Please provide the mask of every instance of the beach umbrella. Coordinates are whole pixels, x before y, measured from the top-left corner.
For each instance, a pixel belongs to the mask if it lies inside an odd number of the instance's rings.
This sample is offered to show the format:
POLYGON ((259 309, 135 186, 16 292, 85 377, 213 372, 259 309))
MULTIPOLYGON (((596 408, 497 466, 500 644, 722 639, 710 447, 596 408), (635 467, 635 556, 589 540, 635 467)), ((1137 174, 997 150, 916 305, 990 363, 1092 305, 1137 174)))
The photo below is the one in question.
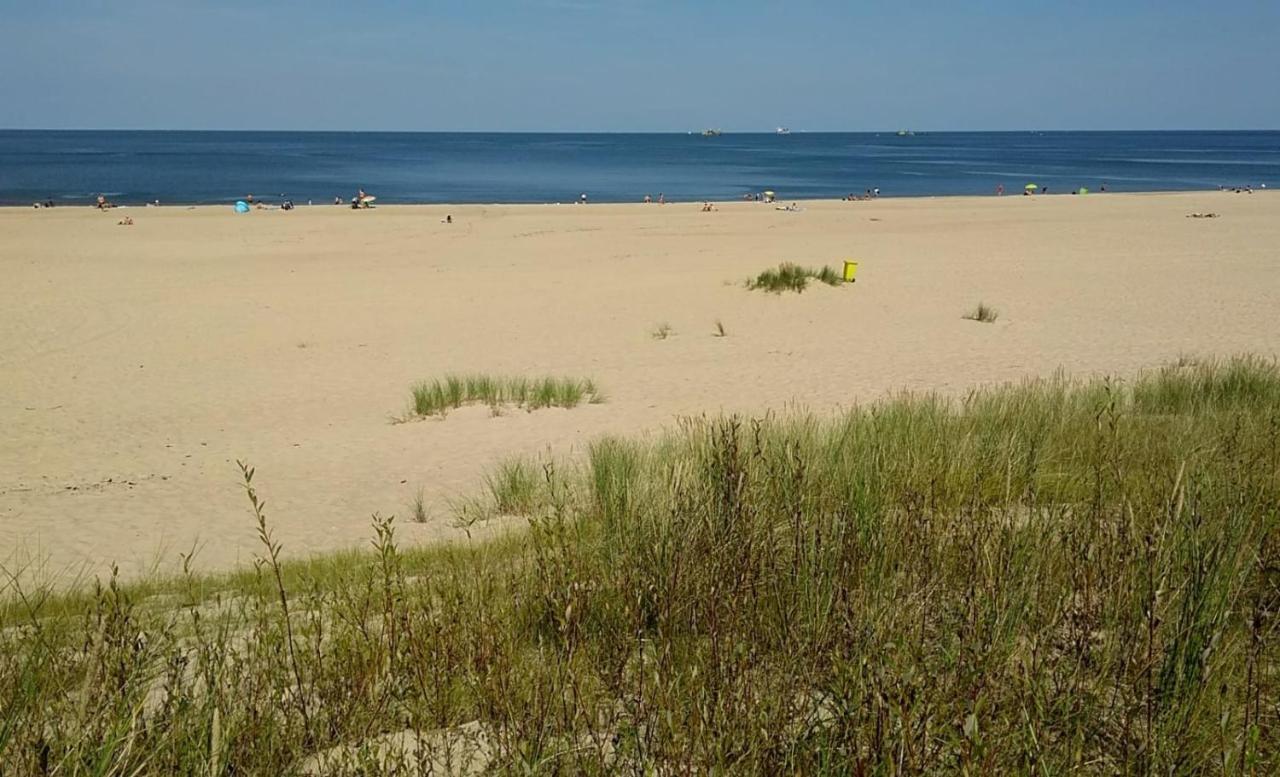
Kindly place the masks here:
POLYGON ((1084 195, 1089 193, 1089 189, 1085 187, 1081 187, 1078 191, 1078 194, 1084 195))
POLYGON ((1039 189, 1038 185, 1034 183, 1027 183, 1024 189, 1029 191, 1039 189))
POLYGON ((237 201, 234 206, 235 212, 240 213, 248 213, 250 209, 249 205, 244 201, 237 201))

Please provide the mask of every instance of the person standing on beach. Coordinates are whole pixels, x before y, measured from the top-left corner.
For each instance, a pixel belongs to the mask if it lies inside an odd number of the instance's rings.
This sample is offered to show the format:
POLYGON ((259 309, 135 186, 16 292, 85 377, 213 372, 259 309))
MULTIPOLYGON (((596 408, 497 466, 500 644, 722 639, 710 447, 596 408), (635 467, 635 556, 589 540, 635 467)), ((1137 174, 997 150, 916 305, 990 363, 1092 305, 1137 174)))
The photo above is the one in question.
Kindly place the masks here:
POLYGON ((1004 192, 1004 188, 1003 183, 999 183, 996 188, 996 196, 1003 196, 1004 192))

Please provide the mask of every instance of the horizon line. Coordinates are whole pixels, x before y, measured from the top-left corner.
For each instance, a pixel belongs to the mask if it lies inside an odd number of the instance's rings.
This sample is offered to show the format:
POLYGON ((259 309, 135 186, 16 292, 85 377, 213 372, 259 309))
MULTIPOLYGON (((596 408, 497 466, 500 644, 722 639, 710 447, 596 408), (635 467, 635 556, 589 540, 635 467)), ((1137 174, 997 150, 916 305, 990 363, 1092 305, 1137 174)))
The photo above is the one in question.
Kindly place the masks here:
MULTIPOLYGON (((319 134, 328 133, 357 134, 438 134, 539 135, 680 135, 699 134, 702 130, 506 130, 454 129, 339 129, 239 128, 145 128, 113 127, 0 127, 0 132, 158 132, 262 133, 319 134)), ((789 134, 895 134, 903 130, 916 135, 925 134, 1125 133, 1167 132, 1174 133, 1211 132, 1250 132, 1269 133, 1280 132, 1280 128, 1244 127, 1240 128, 1203 127, 1199 128, 1119 128, 1097 129, 915 129, 904 128, 868 130, 838 129, 804 129, 788 130, 789 134)), ((777 129, 746 129, 740 130, 713 128, 724 134, 759 135, 777 135, 777 129)))

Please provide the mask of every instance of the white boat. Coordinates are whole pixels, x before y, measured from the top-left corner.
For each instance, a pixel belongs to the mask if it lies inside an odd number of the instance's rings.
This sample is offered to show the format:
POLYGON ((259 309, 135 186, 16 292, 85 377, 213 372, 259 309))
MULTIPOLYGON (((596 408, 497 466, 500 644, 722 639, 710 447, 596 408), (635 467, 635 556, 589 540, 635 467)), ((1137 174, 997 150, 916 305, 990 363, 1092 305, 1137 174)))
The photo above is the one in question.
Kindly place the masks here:
POLYGON ((776 130, 776 134, 781 135, 787 135, 791 134, 791 129, 784 127, 778 127, 776 130))

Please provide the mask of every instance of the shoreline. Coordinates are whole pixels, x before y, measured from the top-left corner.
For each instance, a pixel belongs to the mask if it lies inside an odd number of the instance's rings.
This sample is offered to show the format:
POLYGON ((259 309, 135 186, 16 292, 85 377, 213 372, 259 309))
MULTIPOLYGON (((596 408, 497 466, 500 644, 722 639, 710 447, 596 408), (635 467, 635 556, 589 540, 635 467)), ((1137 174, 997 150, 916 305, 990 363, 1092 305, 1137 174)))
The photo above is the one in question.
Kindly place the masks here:
MULTIPOLYGON (((850 204, 899 201, 976 201, 1070 197, 1159 197, 1200 194, 1268 194, 1279 190, 1263 186, 1249 191, 1236 191, 1232 189, 1179 189, 1090 191, 1083 196, 1074 192, 1052 192, 1048 194, 1023 195, 1019 192, 1007 192, 1003 195, 987 194, 940 194, 882 195, 868 199, 848 200, 844 198, 811 197, 777 198, 772 202, 737 199, 727 200, 704 199, 682 200, 669 199, 662 205, 629 200, 590 200, 585 206, 572 200, 551 202, 381 202, 368 210, 407 208, 468 208, 479 207, 530 208, 616 206, 662 207, 701 204, 709 201, 718 207, 799 204, 850 204)), ((144 202, 116 204, 110 209, 211 210, 233 208, 235 200, 222 203, 171 201, 156 205, 144 202)), ((0 212, 62 210, 97 210, 93 203, 60 204, 55 202, 55 208, 35 207, 31 204, 0 203, 0 212)), ((295 203, 295 210, 353 210, 348 201, 340 205, 332 203, 295 203)), ((280 209, 278 200, 257 200, 269 210, 280 209)))

